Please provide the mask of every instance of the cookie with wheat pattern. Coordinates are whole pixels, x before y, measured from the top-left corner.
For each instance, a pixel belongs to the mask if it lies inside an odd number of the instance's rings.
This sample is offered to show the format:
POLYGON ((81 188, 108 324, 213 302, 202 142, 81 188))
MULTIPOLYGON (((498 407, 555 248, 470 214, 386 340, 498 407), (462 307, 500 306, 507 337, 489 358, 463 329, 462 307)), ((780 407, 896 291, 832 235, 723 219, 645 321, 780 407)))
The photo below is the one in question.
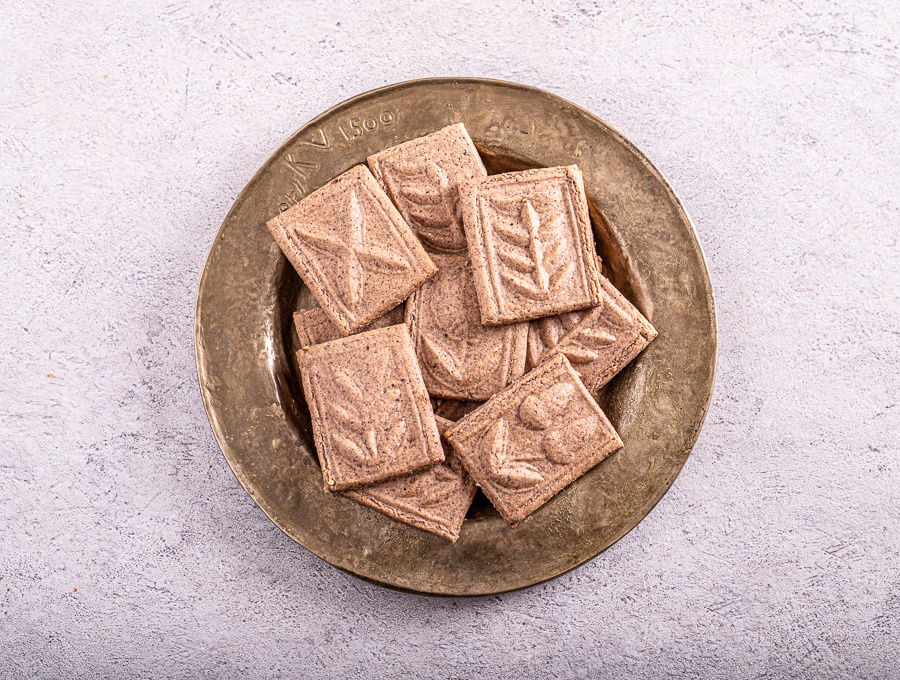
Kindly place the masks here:
POLYGON ((429 466, 445 460, 437 427, 407 327, 402 324, 355 335, 299 350, 297 355, 304 391, 310 411, 315 446, 321 466, 326 490, 338 491, 391 479, 429 466))
POLYGON ((558 354, 565 355, 579 374, 589 390, 596 390, 604 385, 649 345, 657 335, 657 330, 613 285, 609 280, 601 276, 602 296, 600 304, 588 310, 577 324, 558 340, 555 346, 543 353, 541 361, 547 360, 558 354))
POLYGON ((370 156, 367 161, 373 173, 429 252, 466 252, 466 241, 459 209, 458 186, 460 182, 485 176, 486 172, 479 155, 463 124, 457 123, 422 137, 394 146, 370 156))
POLYGON ((437 271, 435 266, 414 233, 366 167, 360 165, 352 168, 315 191, 284 212, 268 221, 267 226, 281 249, 310 290, 323 310, 344 335, 356 332, 398 305, 437 271))
POLYGON ((597 304, 600 298, 599 272, 581 173, 576 165, 506 173, 464 183, 460 187, 461 208, 483 324, 495 325, 528 320, 581 309, 597 304))
POLYGON ((564 355, 560 354, 547 361, 512 384, 447 430, 445 436, 466 469, 505 520, 513 526, 531 514, 565 487, 622 446, 622 442, 603 412, 586 389, 564 355))
MULTIPOLYGON (((458 539, 462 525, 476 491, 476 485, 447 447, 445 461, 425 469, 384 482, 343 492, 347 497, 381 512, 390 517, 454 542, 458 539)), ((436 415, 435 419, 440 431, 444 431, 453 424, 449 421, 436 415)))
POLYGON ((567 332, 576 326, 583 317, 587 310, 579 310, 533 320, 529 322, 526 358, 526 370, 530 370, 539 364, 542 357, 546 351, 552 349, 567 332))

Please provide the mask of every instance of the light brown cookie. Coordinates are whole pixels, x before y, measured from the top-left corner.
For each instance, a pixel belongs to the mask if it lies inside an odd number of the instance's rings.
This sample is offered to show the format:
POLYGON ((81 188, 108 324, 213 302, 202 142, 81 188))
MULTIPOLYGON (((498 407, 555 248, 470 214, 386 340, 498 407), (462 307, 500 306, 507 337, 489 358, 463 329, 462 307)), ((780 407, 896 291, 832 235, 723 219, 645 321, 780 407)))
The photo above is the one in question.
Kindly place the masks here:
POLYGON ((406 306, 406 321, 415 345, 426 386, 430 395, 443 398, 478 401, 487 399, 524 373, 528 326, 526 322, 492 327, 482 325, 475 299, 475 288, 467 255, 436 255, 432 256, 439 269, 439 273, 411 295, 406 306))
POLYGON ((577 324, 585 314, 587 310, 580 310, 529 321, 529 325, 526 360, 526 370, 530 370, 539 364, 544 352, 555 347, 560 338, 577 324))
POLYGON ((356 332, 406 299, 410 293, 436 273, 437 269, 410 228, 366 167, 359 165, 332 180, 268 222, 267 226, 281 249, 305 282, 322 308, 344 335, 356 332))
MULTIPOLYGON (((338 339, 344 336, 320 307, 315 307, 296 311, 293 316, 294 325, 301 346, 309 346, 338 339)), ((376 319, 361 330, 363 332, 394 325, 404 322, 405 305, 401 304, 376 319)))
POLYGON ((465 252, 466 242, 459 208, 457 187, 460 181, 486 176, 486 172, 479 155, 463 124, 457 123, 425 136, 394 146, 370 156, 367 162, 375 177, 382 185, 405 219, 414 229, 427 250, 434 252, 465 252))
MULTIPOLYGON (((435 534, 452 542, 458 539, 462 525, 476 491, 476 485, 450 451, 445 447, 446 460, 423 470, 381 483, 346 491, 345 495, 394 519, 435 534)), ((435 416, 438 429, 442 432, 452 425, 451 421, 435 416)))
POLYGON ((401 324, 311 346, 297 352, 304 391, 310 411, 314 440, 327 490, 337 491, 382 481, 421 469, 444 460, 438 431, 407 327, 401 324))
POLYGON ((576 165, 508 173, 462 183, 459 190, 464 224, 483 324, 494 325, 533 319, 585 308, 597 304, 600 298, 599 273, 581 173, 576 165))
POLYGON ((603 386, 642 351, 657 335, 657 331, 650 323, 606 278, 601 276, 602 300, 599 305, 589 310, 577 325, 559 339, 556 346, 543 354, 540 361, 545 361, 560 353, 564 354, 578 372, 589 390, 594 391, 603 386))
POLYGON ((558 355, 524 376, 448 429, 445 436, 469 473, 506 521, 514 526, 533 512, 565 487, 622 446, 622 441, 564 356, 558 355))

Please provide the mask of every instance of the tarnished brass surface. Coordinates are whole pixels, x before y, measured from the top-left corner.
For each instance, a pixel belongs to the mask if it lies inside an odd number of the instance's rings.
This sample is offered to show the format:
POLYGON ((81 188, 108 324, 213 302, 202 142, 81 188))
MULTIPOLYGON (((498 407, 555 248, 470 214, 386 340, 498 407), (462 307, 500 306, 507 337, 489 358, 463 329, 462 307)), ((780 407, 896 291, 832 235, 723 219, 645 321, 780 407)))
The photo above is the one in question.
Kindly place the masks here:
POLYGON ((237 478, 276 525, 304 547, 342 570, 390 587, 442 595, 483 595, 529 586, 564 573, 600 553, 634 527, 666 492, 682 467, 701 428, 711 396, 716 358, 716 325, 712 291, 701 248, 682 205, 660 174, 632 144, 592 114, 550 93, 518 84, 476 79, 430 79, 397 84, 357 96, 329 110, 301 128, 261 168, 238 197, 215 238, 199 287, 196 317, 196 350, 200 387, 214 434, 237 478), (311 304, 309 294, 264 227, 267 219, 376 151, 458 121, 464 122, 484 157, 489 172, 577 163, 583 172, 606 274, 641 310, 660 332, 649 348, 604 389, 599 400, 626 445, 513 530, 483 501, 472 510, 457 544, 393 521, 340 495, 325 493, 313 449, 308 414, 293 358, 292 311, 311 304))

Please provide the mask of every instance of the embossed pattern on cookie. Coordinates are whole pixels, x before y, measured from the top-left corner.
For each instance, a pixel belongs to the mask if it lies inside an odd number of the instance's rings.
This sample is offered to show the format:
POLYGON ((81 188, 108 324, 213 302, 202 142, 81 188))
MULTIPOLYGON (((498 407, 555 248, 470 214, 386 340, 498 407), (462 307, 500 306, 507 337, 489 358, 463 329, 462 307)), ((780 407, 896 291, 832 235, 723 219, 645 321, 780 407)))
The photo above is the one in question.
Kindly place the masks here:
POLYGON ((598 303, 600 294, 599 274, 581 174, 576 165, 508 173, 460 184, 460 197, 464 224, 483 323, 493 325, 533 319, 585 308, 598 303))
POLYGON ((475 288, 467 255, 432 255, 440 272, 411 295, 406 306, 406 321, 414 342, 427 389, 432 396, 461 400, 484 401, 524 373, 528 325, 521 323, 490 327, 482 325, 478 308, 474 303, 475 288))
POLYGON ((541 506, 565 487, 623 445, 621 440, 564 355, 557 355, 511 385, 447 430, 445 436, 466 469, 506 521, 514 526, 541 506))
POLYGON ((479 155, 463 124, 457 123, 425 136, 405 142, 370 156, 367 162, 375 177, 382 185, 408 223, 413 227, 427 250, 437 252, 462 252, 467 248, 458 201, 458 183, 487 175, 479 155))
MULTIPOLYGON (((296 311, 293 316, 294 326, 301 346, 310 346, 345 337, 320 307, 314 307, 296 311)), ((379 317, 363 328, 361 332, 387 327, 404 322, 405 309, 403 303, 379 317)))
POLYGON ((583 318, 570 331, 560 338, 556 346, 543 354, 541 361, 547 360, 557 354, 564 354, 578 372, 589 390, 597 390, 608 382, 643 350, 657 335, 657 331, 635 306, 630 303, 605 277, 601 277, 602 300, 599 305, 587 311, 583 318))
MULTIPOLYGON (((423 470, 381 483, 346 491, 345 495, 390 517, 435 534, 452 542, 458 539, 462 525, 476 491, 476 485, 447 446, 445 450, 446 460, 423 470)), ((435 416, 438 429, 442 432, 452 425, 451 421, 435 416)))
POLYGON ((356 332, 399 304, 437 271, 418 239, 365 166, 356 166, 309 195, 291 208, 270 220, 267 226, 281 249, 308 286, 321 307, 344 335, 356 332))
POLYGON ((538 365, 544 352, 555 347, 561 337, 574 327, 584 316, 587 310, 580 310, 529 321, 529 326, 526 359, 526 370, 530 370, 538 365))
POLYGON ((310 411, 314 440, 327 490, 337 491, 387 480, 443 461, 444 457, 430 404, 407 327, 400 324, 301 349, 297 354, 305 394, 310 411))

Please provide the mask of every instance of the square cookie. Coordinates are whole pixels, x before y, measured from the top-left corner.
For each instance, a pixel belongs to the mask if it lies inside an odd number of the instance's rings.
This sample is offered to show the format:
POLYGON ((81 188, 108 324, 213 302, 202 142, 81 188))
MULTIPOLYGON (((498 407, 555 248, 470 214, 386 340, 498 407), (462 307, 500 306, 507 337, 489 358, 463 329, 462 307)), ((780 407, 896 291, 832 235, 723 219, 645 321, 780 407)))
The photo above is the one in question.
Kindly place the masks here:
MULTIPOLYGON (((369 486, 345 491, 345 495, 394 519, 435 534, 452 542, 458 539, 462 525, 476 491, 476 485, 447 447, 445 451, 446 460, 421 471, 369 486)), ((453 423, 436 416, 437 426, 442 433, 453 423)))
POLYGON ((559 339, 555 347, 544 353, 541 360, 547 360, 560 353, 565 355, 580 375, 587 388, 593 392, 603 386, 642 351, 657 335, 657 331, 650 323, 606 278, 601 276, 602 300, 599 305, 587 311, 579 323, 559 339))
POLYGON ((599 273, 581 173, 576 165, 506 173, 464 183, 460 187, 461 208, 483 324, 493 325, 522 321, 585 308, 597 304, 600 298, 599 273))
POLYGON ((530 321, 528 335, 526 361, 526 370, 530 370, 539 364, 544 352, 555 347, 561 337, 577 325, 587 310, 579 310, 530 321))
POLYGON ((367 332, 313 346, 297 353, 304 390, 310 411, 314 440, 327 491, 337 491, 382 481, 421 469, 444 460, 438 432, 407 327, 402 324, 367 332))
POLYGON ((425 136, 402 143, 370 156, 367 161, 372 172, 421 240, 427 250, 434 252, 465 252, 467 245, 458 203, 458 183, 487 175, 479 155, 463 124, 457 123, 425 136))
POLYGON ((415 345, 426 387, 430 395, 443 398, 476 401, 486 400, 524 373, 528 324, 521 323, 490 327, 482 325, 478 308, 474 303, 475 287, 467 255, 436 255, 432 257, 439 268, 438 274, 413 293, 407 301, 405 318, 415 345))
POLYGON ((320 306, 344 335, 356 332, 406 299, 410 293, 436 273, 437 269, 412 231, 366 167, 359 165, 332 180, 268 222, 267 226, 281 249, 310 289, 320 306))
MULTIPOLYGON (((301 346, 310 346, 345 337, 320 307, 314 307, 296 311, 293 316, 294 326, 301 346)), ((401 304, 376 319, 361 330, 362 332, 399 324, 404 322, 405 305, 401 304)))
POLYGON ((511 385, 447 430, 445 436, 469 473, 505 520, 514 526, 532 513, 561 490, 623 445, 621 440, 600 408, 590 395, 564 355, 557 355, 511 385))

